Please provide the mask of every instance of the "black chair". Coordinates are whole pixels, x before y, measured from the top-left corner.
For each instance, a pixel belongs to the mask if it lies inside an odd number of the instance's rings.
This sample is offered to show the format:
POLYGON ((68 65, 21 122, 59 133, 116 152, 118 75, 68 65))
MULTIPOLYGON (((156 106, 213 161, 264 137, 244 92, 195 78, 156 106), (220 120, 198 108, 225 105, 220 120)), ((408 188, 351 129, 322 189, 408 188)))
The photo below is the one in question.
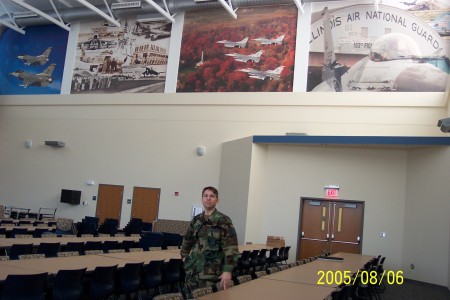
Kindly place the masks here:
POLYGON ((31 225, 31 221, 27 220, 19 220, 18 225, 18 226, 25 225, 31 225))
POLYGON ((129 222, 124 228, 123 230, 127 235, 136 234, 141 234, 142 230, 142 219, 136 218, 132 218, 129 222))
POLYGON ((100 241, 86 241, 83 248, 84 251, 95 250, 102 250, 102 242, 100 241))
POLYGON ((114 235, 116 234, 118 230, 119 222, 117 219, 107 218, 105 218, 104 222, 99 226, 98 231, 100 233, 112 235, 114 235))
POLYGON ((89 293, 89 299, 106 299, 114 293, 115 287, 115 274, 117 267, 117 265, 113 266, 97 266, 91 274, 89 282, 90 282, 89 293))
POLYGON ((4 282, 3 287, 0 298, 3 300, 15 300, 19 299, 24 300, 44 300, 45 294, 45 289, 46 283, 47 273, 40 273, 42 274, 22 275, 8 275, 4 282))
POLYGON ((35 228, 35 230, 33 232, 33 237, 36 238, 41 238, 43 233, 50 231, 46 228, 35 228))
POLYGON ((176 291, 182 293, 182 282, 184 278, 183 265, 183 261, 180 259, 170 259, 165 265, 164 263, 163 276, 163 284, 167 285, 169 287, 169 291, 176 291), (176 290, 173 289, 176 288, 176 290))
POLYGON ((163 238, 162 249, 167 249, 168 246, 176 246, 180 248, 181 244, 182 244, 183 236, 179 234, 175 233, 171 233, 163 232, 163 238))
POLYGON ((285 247, 283 246, 284 247, 280 247, 278 252, 277 255, 277 263, 280 263, 281 264, 284 259, 284 255, 285 247))
POLYGON ((273 266, 271 265, 276 266, 276 264, 278 261, 278 254, 279 248, 276 247, 271 249, 268 257, 267 260, 268 267, 273 266))
POLYGON ((129 263, 125 264, 123 268, 119 270, 119 281, 117 294, 121 295, 124 294, 126 295, 126 299, 131 299, 131 294, 135 293, 138 299, 142 299, 139 291, 141 284, 141 275, 143 263, 129 263))
POLYGON ((13 260, 19 259, 19 255, 32 254, 33 246, 33 244, 13 244, 7 253, 10 259, 13 260))
POLYGON ((267 260, 267 255, 266 257, 267 249, 262 249, 259 251, 258 258, 258 267, 262 270, 264 270, 266 266, 267 260))
POLYGON ((249 257, 251 252, 246 250, 242 252, 238 260, 238 269, 240 274, 249 274, 250 263, 250 259, 249 257))
POLYGON ((77 251, 80 255, 83 254, 84 242, 68 242, 64 248, 64 252, 70 252, 77 251))
POLYGON ((95 224, 94 223, 84 222, 80 222, 76 224, 77 234, 79 237, 84 234, 90 234, 94 235, 97 234, 97 228, 95 224))
POLYGON ((249 260, 249 268, 252 268, 252 273, 255 273, 258 265, 258 258, 259 250, 255 250, 257 249, 250 251, 249 260))
POLYGON ((83 294, 83 277, 87 268, 82 269, 68 270, 59 270, 55 276, 53 280, 52 289, 52 299, 57 300, 77 300, 82 298, 83 294))
POLYGON ((60 247, 60 243, 40 243, 37 249, 36 253, 39 254, 43 254, 47 257, 57 257, 57 253, 59 252, 60 247))
POLYGON ((137 246, 142 248, 146 251, 148 251, 150 247, 160 247, 162 248, 164 236, 163 233, 157 232, 151 232, 144 234, 140 239, 137 246))
POLYGON ((17 234, 28 234, 28 229, 26 228, 19 228, 15 227, 11 230, 10 235, 10 237, 14 239, 17 234))
POLYGON ((134 248, 135 246, 135 242, 131 240, 123 240, 120 245, 120 248, 124 249, 128 253, 130 248, 134 248))
POLYGON ((102 245, 102 249, 104 253, 108 253, 108 251, 113 249, 117 249, 119 243, 117 242, 119 241, 104 241, 102 245))
POLYGON ((163 272, 164 260, 153 260, 149 262, 149 263, 145 268, 144 273, 144 277, 143 286, 147 291, 148 292, 151 288, 153 291, 152 298, 158 294, 158 293, 161 294, 161 285, 163 278, 163 272))
POLYGON ((283 256, 283 260, 287 265, 287 261, 289 258, 289 251, 291 247, 292 246, 286 246, 284 252, 283 256))

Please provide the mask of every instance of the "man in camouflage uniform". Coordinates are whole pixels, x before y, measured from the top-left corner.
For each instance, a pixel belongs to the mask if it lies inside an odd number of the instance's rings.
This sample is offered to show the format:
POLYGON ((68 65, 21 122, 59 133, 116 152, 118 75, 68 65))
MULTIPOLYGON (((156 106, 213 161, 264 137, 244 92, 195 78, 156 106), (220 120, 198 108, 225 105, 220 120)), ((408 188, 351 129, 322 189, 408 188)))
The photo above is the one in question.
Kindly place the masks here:
POLYGON ((191 291, 199 288, 212 286, 220 281, 220 287, 226 289, 232 280, 232 271, 236 264, 239 255, 237 237, 235 229, 230 218, 217 210, 216 206, 219 200, 218 195, 218 191, 213 187, 205 187, 202 193, 202 201, 204 208, 204 212, 194 217, 184 238, 180 254, 184 261, 184 267, 186 275, 186 293, 189 298, 191 295, 191 291))

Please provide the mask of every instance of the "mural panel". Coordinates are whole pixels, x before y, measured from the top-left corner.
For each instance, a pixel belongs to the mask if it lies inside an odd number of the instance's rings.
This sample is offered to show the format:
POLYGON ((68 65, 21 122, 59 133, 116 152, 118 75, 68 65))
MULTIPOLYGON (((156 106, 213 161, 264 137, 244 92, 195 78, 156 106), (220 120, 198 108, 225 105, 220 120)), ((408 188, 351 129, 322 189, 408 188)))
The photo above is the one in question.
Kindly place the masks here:
POLYGON ((10 29, 5 30, 0 39, 0 53, 2 53, 2 58, 0 61, 0 94, 4 95, 25 94, 60 94, 67 46, 68 32, 61 28, 55 25, 47 25, 43 26, 35 26, 25 28, 25 36, 10 29))
POLYGON ((169 43, 171 32, 171 23, 162 20, 144 21, 129 18, 121 21, 121 27, 114 26, 105 21, 90 22, 81 24, 78 39, 71 89, 71 93, 117 93, 121 92, 132 93, 164 93, 168 56, 169 43))
POLYGON ((443 20, 449 13, 449 6, 443 2, 440 6, 438 1, 426 2, 419 5, 412 3, 402 2, 402 8, 380 5, 377 12, 372 4, 332 8, 314 6, 319 9, 313 12, 311 21, 309 67, 308 72, 308 91, 338 91, 368 91, 411 92, 445 92, 450 67, 449 54, 449 19, 443 20))
POLYGON ((295 5, 273 6, 241 8, 237 11, 238 19, 233 19, 222 9, 186 13, 182 40, 177 88, 177 92, 271 92, 292 91, 297 20, 297 9, 295 5))

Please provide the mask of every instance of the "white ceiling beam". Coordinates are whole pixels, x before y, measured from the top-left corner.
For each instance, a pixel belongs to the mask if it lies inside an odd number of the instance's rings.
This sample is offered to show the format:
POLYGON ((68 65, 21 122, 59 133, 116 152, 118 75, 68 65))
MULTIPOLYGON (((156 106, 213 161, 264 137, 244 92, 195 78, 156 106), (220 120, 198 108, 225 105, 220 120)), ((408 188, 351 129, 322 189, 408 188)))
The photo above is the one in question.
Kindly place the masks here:
POLYGON ((39 15, 44 18, 53 23, 66 30, 66 31, 70 31, 70 27, 62 22, 54 18, 38 9, 28 4, 21 0, 9 0, 20 6, 39 15))
POLYGON ((11 22, 12 23, 9 23, 0 19, 0 24, 2 24, 7 27, 19 33, 24 35, 25 33, 25 31, 18 26, 12 16, 8 11, 3 3, 3 1, 0 1, 0 5, 1 5, 5 13, 8 15, 11 22))
POLYGON ((302 0, 294 0, 295 3, 298 9, 303 16, 304 14, 304 3, 303 5, 302 0))
MULTIPOLYGON (((84 0, 77 0, 79 3, 85 6, 95 12, 103 18, 115 25, 115 26, 120 27, 121 25, 114 17, 110 16, 109 16, 95 6, 84 0)), ((108 4, 107 7, 109 8, 108 4)))
POLYGON ((218 0, 218 1, 227 11, 234 19, 237 19, 236 10, 233 10, 233 9, 232 5, 230 1, 226 2, 225 0, 218 0))
POLYGON ((0 19, 0 23, 5 26, 19 33, 24 35, 25 33, 25 31, 17 26, 16 24, 11 24, 0 19))
POLYGON ((53 0, 50 0, 50 2, 54 10, 60 21, 60 22, 64 23, 61 16, 59 12, 54 4, 53 0))
POLYGON ((166 1, 164 0, 164 5, 165 3, 166 10, 165 10, 157 4, 152 0, 143 0, 146 2, 154 8, 162 15, 168 20, 173 23, 175 23, 175 20, 170 14, 167 7, 166 1))

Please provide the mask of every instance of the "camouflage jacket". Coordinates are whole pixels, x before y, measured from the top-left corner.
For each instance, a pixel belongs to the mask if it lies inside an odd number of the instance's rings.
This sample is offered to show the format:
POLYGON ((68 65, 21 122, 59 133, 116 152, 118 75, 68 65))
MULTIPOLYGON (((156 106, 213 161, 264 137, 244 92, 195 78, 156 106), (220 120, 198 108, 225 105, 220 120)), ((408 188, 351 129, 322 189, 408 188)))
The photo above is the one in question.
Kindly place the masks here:
POLYGON ((237 237, 235 229, 230 218, 220 212, 216 208, 206 221, 204 213, 198 215, 193 218, 184 238, 180 254, 185 261, 185 269, 187 273, 197 273, 201 279, 208 279, 217 278, 223 272, 231 272, 235 266, 239 255, 237 237))

